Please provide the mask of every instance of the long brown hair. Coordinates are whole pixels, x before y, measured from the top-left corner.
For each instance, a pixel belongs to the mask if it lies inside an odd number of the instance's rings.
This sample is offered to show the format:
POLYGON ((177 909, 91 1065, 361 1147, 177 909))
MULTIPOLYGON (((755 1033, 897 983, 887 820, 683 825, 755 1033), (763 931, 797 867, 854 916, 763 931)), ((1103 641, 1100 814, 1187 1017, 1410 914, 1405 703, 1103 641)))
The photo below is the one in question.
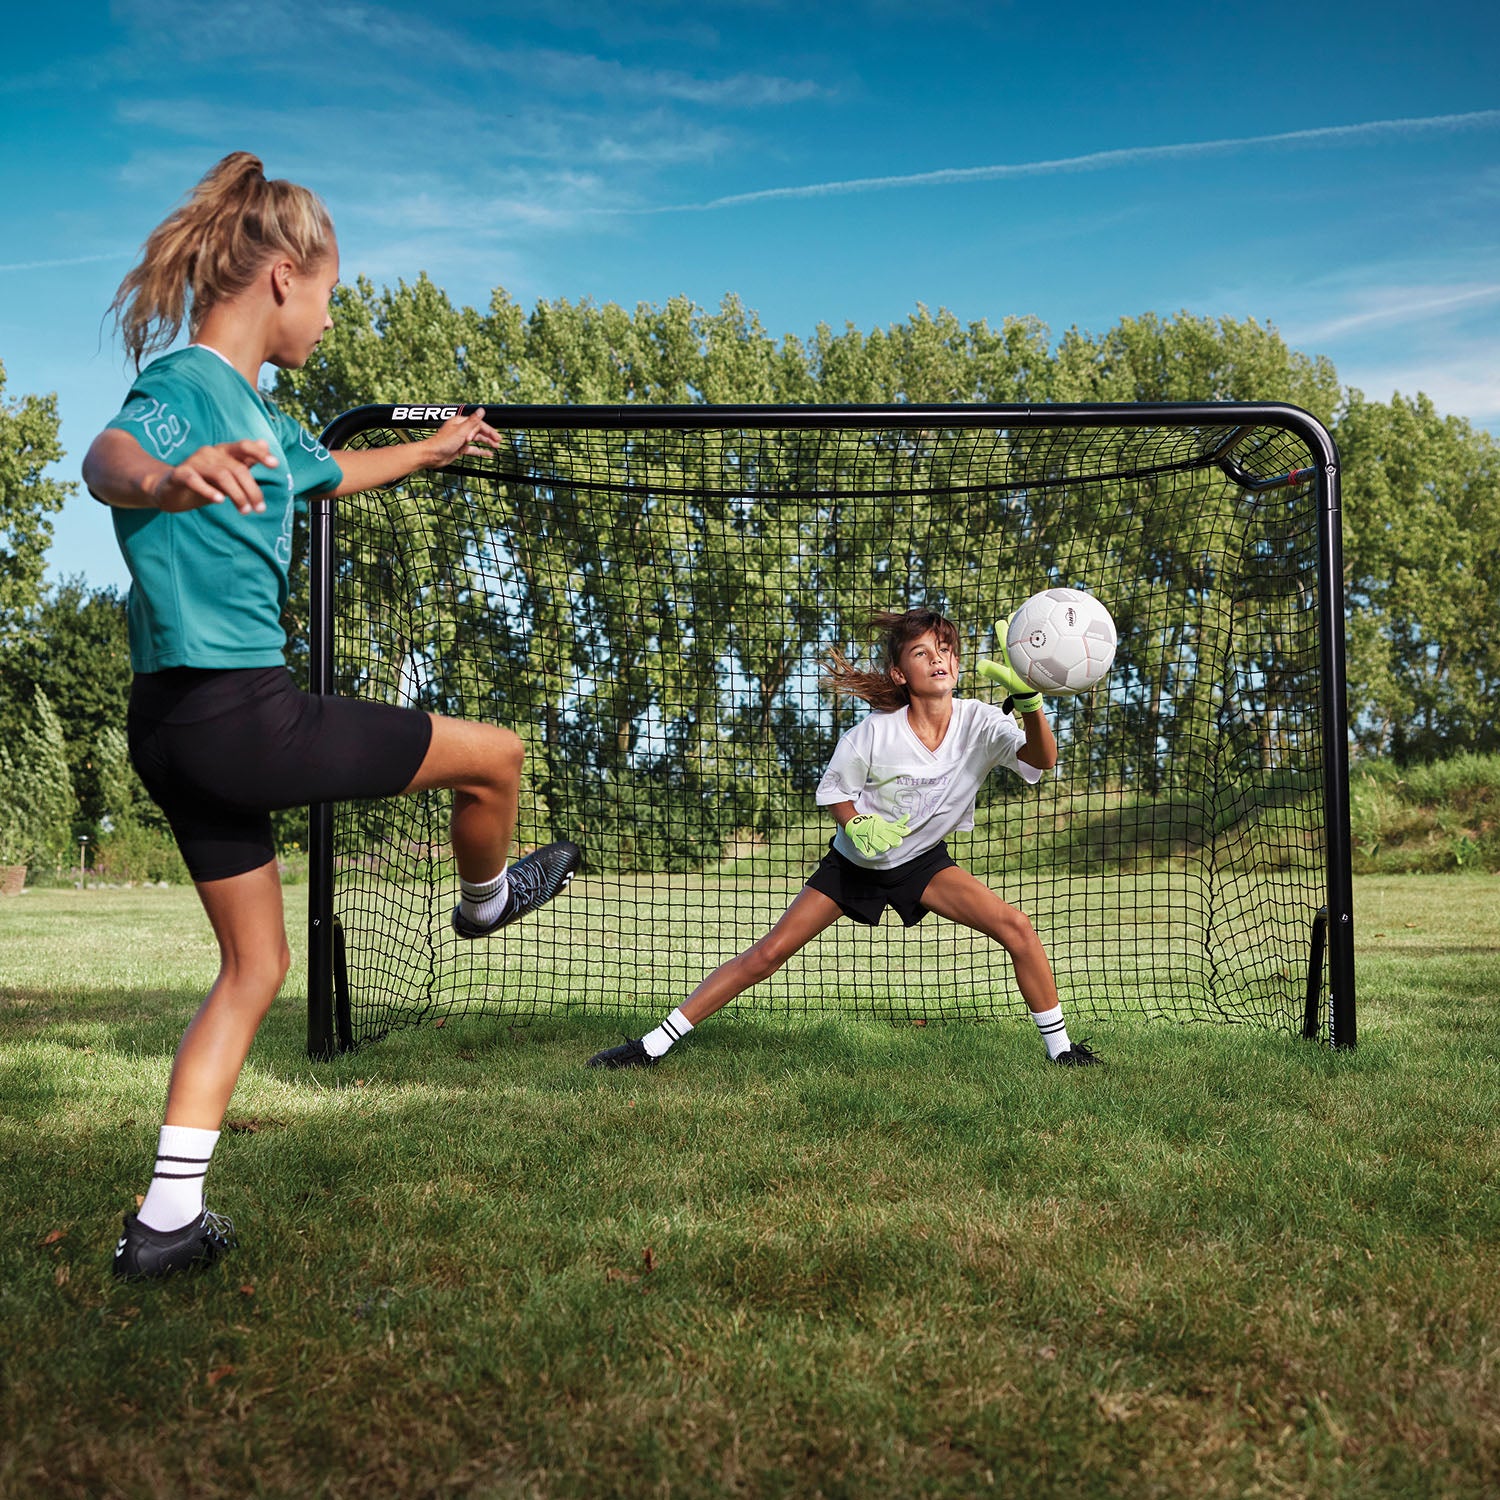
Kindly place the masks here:
POLYGON ((139 263, 125 276, 110 306, 127 352, 139 368, 145 355, 171 345, 185 321, 193 335, 210 307, 243 291, 272 256, 287 256, 305 273, 331 250, 335 231, 328 210, 312 191, 285 180, 266 180, 260 159, 247 152, 234 152, 217 162, 173 213, 146 238, 139 263))
POLYGON ((957 629, 947 618, 933 610, 918 608, 904 611, 875 611, 869 618, 869 630, 880 635, 881 664, 877 667, 859 667, 851 663, 837 647, 828 652, 829 665, 819 682, 836 696, 858 696, 878 712, 892 712, 910 703, 909 689, 892 678, 891 671, 899 665, 901 653, 914 641, 930 632, 958 658, 960 649, 957 629))

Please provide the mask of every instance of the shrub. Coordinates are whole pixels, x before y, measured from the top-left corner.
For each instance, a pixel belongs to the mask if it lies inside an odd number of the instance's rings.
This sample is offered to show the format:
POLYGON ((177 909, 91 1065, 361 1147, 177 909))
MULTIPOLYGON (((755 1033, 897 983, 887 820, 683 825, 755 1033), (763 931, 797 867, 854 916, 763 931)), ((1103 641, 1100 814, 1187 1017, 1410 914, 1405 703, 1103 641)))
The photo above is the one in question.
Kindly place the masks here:
POLYGON ((0 743, 0 863, 38 865, 65 861, 72 849, 72 821, 76 806, 61 726, 44 692, 37 688, 31 716, 22 722, 11 746, 0 743))

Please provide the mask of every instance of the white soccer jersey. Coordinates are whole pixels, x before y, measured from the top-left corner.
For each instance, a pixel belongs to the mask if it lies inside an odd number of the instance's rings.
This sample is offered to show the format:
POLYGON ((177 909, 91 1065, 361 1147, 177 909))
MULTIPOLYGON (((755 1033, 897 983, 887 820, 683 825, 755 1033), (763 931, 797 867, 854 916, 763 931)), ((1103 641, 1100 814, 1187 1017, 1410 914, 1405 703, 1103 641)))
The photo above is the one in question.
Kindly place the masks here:
POLYGON ((909 814, 908 833, 897 848, 870 858, 860 853, 841 827, 833 846, 850 861, 869 868, 894 868, 934 847, 951 832, 973 829, 977 790, 991 770, 1003 765, 1034 785, 1043 772, 1017 758, 1026 738, 1011 716, 987 701, 954 697, 949 727, 936 752, 927 748, 910 726, 907 709, 873 713, 845 733, 840 739, 815 795, 820 807, 852 800, 858 813, 875 813, 891 821, 909 814))

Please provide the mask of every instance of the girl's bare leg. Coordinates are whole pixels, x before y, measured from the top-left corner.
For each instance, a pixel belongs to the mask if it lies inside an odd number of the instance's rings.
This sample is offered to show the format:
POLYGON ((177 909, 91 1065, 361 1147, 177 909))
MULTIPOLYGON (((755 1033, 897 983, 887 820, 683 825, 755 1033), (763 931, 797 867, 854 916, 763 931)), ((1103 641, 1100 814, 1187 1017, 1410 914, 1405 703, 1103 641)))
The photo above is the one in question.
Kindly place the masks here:
POLYGON ((185 1032, 174 1060, 164 1123, 217 1131, 258 1027, 271 1006, 290 965, 277 863, 273 860, 255 870, 226 879, 198 883, 196 888, 220 946, 220 969, 214 985, 185 1032))
POLYGON ((1044 948, 1029 919, 972 874, 956 865, 937 872, 923 892, 922 904, 936 914, 985 934, 1003 945, 1010 956, 1020 991, 1032 1013, 1050 1012, 1060 1004, 1055 980, 1044 948))
POLYGON ((770 931, 753 945, 715 970, 697 986, 680 1008, 686 1019, 695 1026, 745 991, 773 974, 793 955, 842 916, 842 910, 829 896, 805 886, 770 931))
POLYGON ((460 877, 477 882, 493 878, 505 863, 515 831, 524 748, 521 739, 511 730, 497 726, 432 715, 433 736, 419 770, 405 792, 451 787, 454 793, 451 823, 452 846, 460 877))

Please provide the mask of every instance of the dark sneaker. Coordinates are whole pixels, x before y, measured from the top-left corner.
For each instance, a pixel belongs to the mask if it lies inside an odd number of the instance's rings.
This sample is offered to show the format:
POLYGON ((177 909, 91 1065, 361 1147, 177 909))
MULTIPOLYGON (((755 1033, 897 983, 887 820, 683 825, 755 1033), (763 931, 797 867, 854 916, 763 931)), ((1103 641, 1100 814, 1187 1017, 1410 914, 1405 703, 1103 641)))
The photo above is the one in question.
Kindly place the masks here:
POLYGON ((1103 1061, 1084 1041, 1074 1041, 1070 1048, 1057 1055, 1052 1061, 1059 1066, 1076 1067, 1102 1065, 1103 1061))
POLYGON ((553 899, 567 886, 580 866, 582 852, 578 845, 564 841, 545 846, 525 856, 507 870, 508 892, 506 904, 498 918, 489 925, 477 925, 463 914, 460 906, 454 906, 451 922, 453 930, 459 937, 469 940, 484 937, 512 923, 553 899))
POLYGON ((176 1272, 210 1265, 236 1244, 232 1221, 205 1210, 199 1218, 177 1230, 159 1231, 142 1224, 134 1213, 125 1215, 123 1232, 114 1253, 113 1274, 120 1279, 159 1278, 176 1272))
POLYGON ((628 1039, 620 1045, 600 1051, 588 1059, 587 1066, 614 1069, 655 1066, 660 1059, 652 1057, 639 1039, 628 1039))

